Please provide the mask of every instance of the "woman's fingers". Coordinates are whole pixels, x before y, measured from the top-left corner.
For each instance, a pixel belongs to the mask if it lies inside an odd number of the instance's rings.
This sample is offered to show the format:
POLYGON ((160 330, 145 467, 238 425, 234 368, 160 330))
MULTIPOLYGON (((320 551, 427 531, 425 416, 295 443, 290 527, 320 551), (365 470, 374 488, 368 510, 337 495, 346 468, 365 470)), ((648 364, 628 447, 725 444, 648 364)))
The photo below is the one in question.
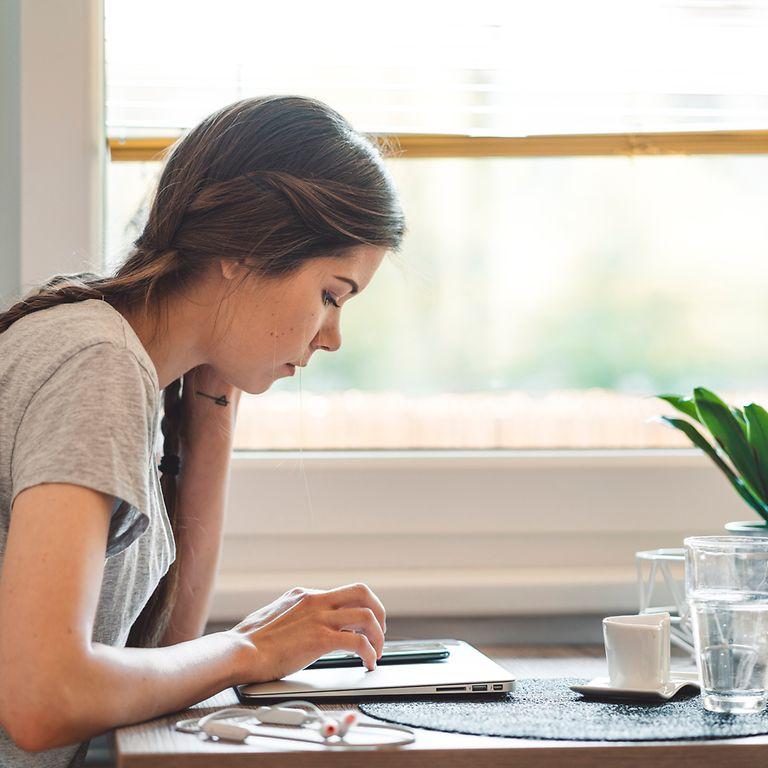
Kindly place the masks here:
POLYGON ((378 621, 371 609, 367 608, 341 608, 329 612, 327 620, 328 624, 332 629, 341 630, 352 630, 361 632, 366 636, 376 652, 376 659, 380 658, 383 651, 384 639, 384 634, 378 621))
POLYGON ((297 587, 285 593, 273 603, 248 617, 231 631, 247 636, 251 643, 261 650, 259 665, 261 669, 252 679, 256 681, 276 679, 301 669, 314 659, 333 650, 344 650, 357 654, 369 670, 375 669, 377 660, 383 652, 386 617, 383 606, 377 596, 364 584, 352 584, 327 591, 297 587))
POLYGON ((361 658, 366 668, 370 671, 374 670, 376 666, 377 653, 370 641, 364 634, 353 632, 340 630, 334 633, 335 640, 333 650, 343 650, 355 653, 361 658))
POLYGON ((376 618, 381 628, 382 632, 386 633, 386 614, 383 604, 367 585, 361 583, 357 583, 330 590, 324 594, 331 608, 352 607, 364 607, 370 609, 376 618))

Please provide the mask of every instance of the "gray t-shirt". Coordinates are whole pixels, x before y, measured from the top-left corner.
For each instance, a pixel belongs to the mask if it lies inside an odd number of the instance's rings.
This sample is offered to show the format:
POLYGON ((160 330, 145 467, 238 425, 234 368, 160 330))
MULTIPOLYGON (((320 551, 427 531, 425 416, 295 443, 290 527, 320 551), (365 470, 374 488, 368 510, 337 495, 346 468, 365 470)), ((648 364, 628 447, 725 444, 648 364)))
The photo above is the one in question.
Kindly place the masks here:
MULTIPOLYGON (((99 299, 61 305, 27 315, 0 334, 0 578, 14 499, 22 490, 41 483, 72 483, 108 494, 115 499, 105 551, 105 565, 93 634, 94 642, 124 647, 132 624, 175 557, 175 544, 163 501, 156 464, 159 440, 160 392, 155 366, 128 322, 114 308, 99 299)), ((0 766, 19 768, 57 768, 80 765, 87 745, 75 745, 32 754, 20 750, 0 727, 0 766)), ((56 707, 56 692, 51 691, 51 704, 56 707)))

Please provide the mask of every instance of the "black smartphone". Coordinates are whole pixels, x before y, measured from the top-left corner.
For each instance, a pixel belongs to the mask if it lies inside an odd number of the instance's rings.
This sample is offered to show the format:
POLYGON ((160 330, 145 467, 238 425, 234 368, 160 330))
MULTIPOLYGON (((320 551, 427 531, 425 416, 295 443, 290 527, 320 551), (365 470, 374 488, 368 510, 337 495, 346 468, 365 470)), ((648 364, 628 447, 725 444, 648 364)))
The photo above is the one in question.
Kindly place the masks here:
MULTIPOLYGON (((446 646, 434 641, 385 641, 382 656, 376 664, 395 664, 422 663, 442 660, 448 657, 450 652, 446 646)), ((362 666, 362 661, 358 655, 350 652, 340 651, 324 655, 305 668, 307 669, 362 666)))

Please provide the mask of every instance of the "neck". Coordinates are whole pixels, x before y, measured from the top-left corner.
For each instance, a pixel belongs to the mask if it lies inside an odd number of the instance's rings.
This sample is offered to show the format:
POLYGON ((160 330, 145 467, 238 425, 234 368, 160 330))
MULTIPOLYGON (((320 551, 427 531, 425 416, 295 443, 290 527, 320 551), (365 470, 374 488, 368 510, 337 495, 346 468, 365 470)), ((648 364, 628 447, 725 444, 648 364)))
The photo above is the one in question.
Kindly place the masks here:
POLYGON ((163 307, 147 312, 143 306, 135 308, 119 309, 136 334, 153 362, 156 369, 160 388, 163 389, 191 369, 206 362, 206 346, 204 334, 209 325, 206 321, 208 315, 207 308, 183 297, 173 297, 164 302, 163 307))

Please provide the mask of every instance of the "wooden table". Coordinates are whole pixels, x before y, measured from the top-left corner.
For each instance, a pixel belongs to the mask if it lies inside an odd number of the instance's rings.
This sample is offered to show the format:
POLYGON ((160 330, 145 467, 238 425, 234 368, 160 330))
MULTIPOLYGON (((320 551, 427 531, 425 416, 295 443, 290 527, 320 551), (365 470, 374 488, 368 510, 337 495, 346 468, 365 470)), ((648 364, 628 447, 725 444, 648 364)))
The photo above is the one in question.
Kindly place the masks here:
MULTIPOLYGON (((246 745, 204 741, 193 735, 176 732, 172 725, 181 717, 202 716, 214 708, 237 705, 236 695, 230 689, 196 705, 187 712, 119 729, 112 736, 118 768, 180 768, 190 766, 213 768, 256 766, 260 768, 360 768, 405 768, 426 766, 488 768, 508 766, 518 768, 583 768, 595 766, 650 766, 656 768, 703 768, 713 766, 764 767, 768 758, 768 736, 748 737, 729 740, 658 742, 588 742, 517 739, 463 735, 416 729, 417 739, 413 745, 397 749, 345 752, 325 749, 321 746, 254 738, 246 745)), ((516 678, 545 677, 594 677, 606 674, 602 646, 513 646, 482 649, 514 673, 516 678)), ((340 709, 342 705, 324 705, 323 709, 340 709)))

